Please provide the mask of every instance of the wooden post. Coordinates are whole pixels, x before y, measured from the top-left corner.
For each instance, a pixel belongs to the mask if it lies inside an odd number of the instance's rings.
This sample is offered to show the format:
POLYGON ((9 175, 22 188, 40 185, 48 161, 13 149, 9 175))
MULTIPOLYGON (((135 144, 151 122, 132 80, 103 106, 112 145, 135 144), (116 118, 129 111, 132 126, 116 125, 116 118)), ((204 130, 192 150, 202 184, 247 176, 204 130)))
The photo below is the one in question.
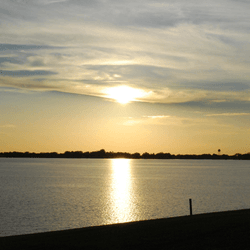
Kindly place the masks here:
POLYGON ((192 199, 189 199, 189 204, 190 212, 190 216, 192 216, 192 199))

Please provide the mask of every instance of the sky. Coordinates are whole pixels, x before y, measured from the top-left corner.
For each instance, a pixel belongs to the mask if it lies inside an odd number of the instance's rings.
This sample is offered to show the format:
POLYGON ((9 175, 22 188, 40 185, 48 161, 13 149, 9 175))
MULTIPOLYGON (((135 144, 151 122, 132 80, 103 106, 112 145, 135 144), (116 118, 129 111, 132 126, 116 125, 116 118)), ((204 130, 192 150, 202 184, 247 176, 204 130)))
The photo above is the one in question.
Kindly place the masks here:
POLYGON ((107 151, 123 152, 187 154, 218 153, 219 148, 223 154, 250 153, 250 2, 246 0, 213 0, 209 1, 159 0, 126 0, 0 0, 0 152, 19 151, 39 152, 92 151, 103 149, 107 151))

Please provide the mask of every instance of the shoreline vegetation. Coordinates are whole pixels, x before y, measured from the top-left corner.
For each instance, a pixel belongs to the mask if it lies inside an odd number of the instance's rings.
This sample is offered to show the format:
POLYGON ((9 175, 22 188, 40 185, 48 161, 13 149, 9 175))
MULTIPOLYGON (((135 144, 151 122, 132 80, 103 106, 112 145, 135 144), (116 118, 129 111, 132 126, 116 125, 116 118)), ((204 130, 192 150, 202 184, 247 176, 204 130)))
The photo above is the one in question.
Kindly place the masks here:
POLYGON ((177 217, 123 223, 66 230, 14 236, 0 237, 0 249, 4 250, 21 249, 33 249, 40 250, 44 249, 48 250, 57 249, 65 250, 70 249, 80 250, 81 249, 131 249, 168 249, 172 250, 215 249, 238 249, 242 250, 246 249, 250 249, 250 209, 244 209, 242 210, 228 211, 177 217))
POLYGON ((217 160, 221 159, 226 160, 250 160, 250 152, 246 154, 240 154, 238 153, 234 155, 218 154, 203 154, 199 155, 191 154, 180 155, 182 154, 174 155, 174 154, 159 152, 161 153, 153 153, 151 154, 146 152, 142 154, 138 153, 116 152, 107 152, 103 149, 97 151, 90 152, 74 151, 65 151, 64 153, 50 152, 33 153, 29 152, 0 152, 0 157, 15 158, 97 158, 110 159, 115 158, 138 159, 213 159, 217 160))

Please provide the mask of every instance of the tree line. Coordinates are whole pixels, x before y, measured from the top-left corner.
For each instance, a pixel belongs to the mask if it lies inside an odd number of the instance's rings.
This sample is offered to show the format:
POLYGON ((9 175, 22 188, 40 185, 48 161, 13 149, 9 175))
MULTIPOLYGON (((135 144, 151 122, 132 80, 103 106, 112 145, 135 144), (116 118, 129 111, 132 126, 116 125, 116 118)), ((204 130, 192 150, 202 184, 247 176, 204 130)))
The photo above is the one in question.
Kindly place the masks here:
POLYGON ((223 159, 228 160, 226 159, 243 160, 250 160, 250 153, 244 154, 240 154, 238 153, 234 155, 218 154, 200 154, 202 155, 188 154, 182 155, 180 154, 176 155, 168 153, 164 153, 162 152, 154 154, 154 153, 151 154, 146 152, 142 154, 138 153, 139 152, 134 153, 120 152, 107 152, 103 149, 97 151, 90 152, 74 151, 65 151, 64 153, 50 152, 33 153, 29 152, 15 152, 17 151, 9 152, 4 152, 0 153, 0 157, 26 158, 115 158, 138 159, 223 159))

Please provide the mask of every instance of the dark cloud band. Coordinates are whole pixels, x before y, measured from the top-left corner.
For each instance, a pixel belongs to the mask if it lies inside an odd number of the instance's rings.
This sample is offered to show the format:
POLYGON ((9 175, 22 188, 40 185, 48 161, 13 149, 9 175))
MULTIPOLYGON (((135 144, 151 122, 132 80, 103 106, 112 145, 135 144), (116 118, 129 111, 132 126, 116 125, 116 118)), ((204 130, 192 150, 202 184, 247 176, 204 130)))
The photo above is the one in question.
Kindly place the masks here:
POLYGON ((0 44, 0 51, 10 51, 27 50, 34 50, 51 49, 59 49, 64 47, 59 47, 43 45, 30 45, 14 44, 0 44))
POLYGON ((54 75, 58 73, 52 71, 38 70, 31 71, 29 70, 10 71, 0 70, 0 76, 4 76, 19 77, 26 77, 35 76, 39 76, 54 75))

